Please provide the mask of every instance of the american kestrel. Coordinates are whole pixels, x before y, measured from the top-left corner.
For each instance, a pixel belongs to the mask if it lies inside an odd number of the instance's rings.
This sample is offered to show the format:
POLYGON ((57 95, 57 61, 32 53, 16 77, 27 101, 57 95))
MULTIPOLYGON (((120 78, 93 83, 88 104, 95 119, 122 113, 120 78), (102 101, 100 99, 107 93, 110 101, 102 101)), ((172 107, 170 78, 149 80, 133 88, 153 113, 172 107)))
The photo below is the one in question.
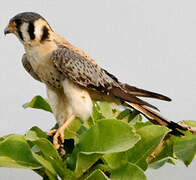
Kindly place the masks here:
POLYGON ((53 31, 51 27, 45 19, 37 13, 31 12, 26 12, 15 15, 10 21, 4 32, 5 34, 14 33, 23 45, 24 45, 25 53, 22 58, 22 62, 25 68, 33 78, 45 84, 47 92, 48 100, 54 114, 59 127, 57 130, 53 130, 49 133, 50 135, 55 134, 53 138, 53 143, 56 149, 60 148, 59 141, 64 142, 64 131, 76 116, 85 121, 91 116, 93 105, 92 101, 106 101, 113 102, 136 109, 154 123, 166 126, 171 129, 172 129, 175 134, 181 134, 177 129, 185 130, 185 128, 176 123, 166 119, 151 109, 152 108, 157 109, 156 107, 138 98, 139 97, 147 97, 161 99, 159 100, 171 101, 171 99, 163 95, 138 88, 121 82, 113 75, 104 69, 97 65, 95 61, 84 52, 78 49, 72 45, 57 33, 53 31))

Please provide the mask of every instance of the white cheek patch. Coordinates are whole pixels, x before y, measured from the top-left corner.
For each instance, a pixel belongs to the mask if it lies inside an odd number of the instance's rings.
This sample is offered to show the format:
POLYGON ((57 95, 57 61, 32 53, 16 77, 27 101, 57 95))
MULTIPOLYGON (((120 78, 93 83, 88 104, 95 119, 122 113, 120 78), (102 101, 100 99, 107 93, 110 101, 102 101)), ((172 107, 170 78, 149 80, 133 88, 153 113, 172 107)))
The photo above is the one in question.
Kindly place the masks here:
POLYGON ((20 28, 23 38, 23 39, 25 42, 29 42, 30 41, 30 37, 28 31, 29 24, 27 23, 23 23, 21 26, 21 30, 20 28))
POLYGON ((36 38, 41 39, 42 33, 43 33, 42 30, 42 26, 38 26, 40 25, 36 26, 35 24, 35 29, 34 33, 36 38))

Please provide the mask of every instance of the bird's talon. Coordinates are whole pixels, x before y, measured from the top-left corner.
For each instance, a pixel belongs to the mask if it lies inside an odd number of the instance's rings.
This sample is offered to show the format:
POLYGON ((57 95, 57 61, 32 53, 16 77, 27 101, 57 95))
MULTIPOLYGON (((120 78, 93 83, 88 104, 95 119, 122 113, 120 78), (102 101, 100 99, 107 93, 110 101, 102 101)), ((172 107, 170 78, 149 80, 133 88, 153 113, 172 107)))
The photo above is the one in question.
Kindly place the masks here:
POLYGON ((53 129, 51 130, 46 134, 49 136, 51 136, 57 132, 57 129, 53 129))
POLYGON ((63 147, 62 143, 63 145, 64 142, 64 130, 62 129, 58 129, 55 134, 53 138, 53 143, 55 148, 58 149, 59 149, 61 145, 63 147))

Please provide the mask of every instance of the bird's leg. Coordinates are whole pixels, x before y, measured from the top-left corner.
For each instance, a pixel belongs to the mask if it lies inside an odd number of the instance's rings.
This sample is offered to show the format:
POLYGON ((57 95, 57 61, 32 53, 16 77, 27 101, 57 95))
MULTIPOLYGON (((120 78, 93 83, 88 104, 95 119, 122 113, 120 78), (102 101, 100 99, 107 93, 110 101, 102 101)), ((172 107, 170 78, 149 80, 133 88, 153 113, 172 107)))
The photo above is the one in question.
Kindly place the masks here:
POLYGON ((75 118, 75 115, 72 115, 69 119, 65 121, 65 123, 56 130, 56 129, 51 130, 51 131, 47 134, 51 136, 51 135, 55 133, 54 137, 53 138, 53 144, 56 149, 59 149, 61 144, 64 143, 64 133, 65 129, 69 128, 68 127, 75 118))

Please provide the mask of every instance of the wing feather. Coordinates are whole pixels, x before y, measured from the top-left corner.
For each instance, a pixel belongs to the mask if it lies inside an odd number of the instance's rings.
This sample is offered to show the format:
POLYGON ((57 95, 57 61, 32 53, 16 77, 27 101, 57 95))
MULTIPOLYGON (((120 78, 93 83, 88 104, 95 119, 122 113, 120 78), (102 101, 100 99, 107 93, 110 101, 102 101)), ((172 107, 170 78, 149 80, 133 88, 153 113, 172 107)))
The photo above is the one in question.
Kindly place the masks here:
MULTIPOLYGON (((136 97, 135 92, 138 89, 134 89, 134 93, 128 89, 130 88, 125 88, 124 84, 120 83, 116 77, 105 70, 101 68, 97 65, 88 60, 83 56, 73 51, 66 47, 62 47, 52 52, 51 59, 56 67, 58 71, 59 71, 67 78, 79 85, 86 88, 104 93, 107 95, 109 95, 120 98, 122 100, 131 102, 136 103, 140 105, 145 105, 158 110, 156 107, 136 97)), ((148 96, 149 97, 150 95, 146 93, 147 91, 145 92, 148 96)), ((156 96, 151 96, 154 97, 156 96)))
POLYGON ((66 76, 66 77, 74 82, 79 85, 87 88, 96 90, 104 92, 108 93, 107 92, 114 87, 119 87, 119 86, 118 82, 114 81, 106 72, 97 65, 88 60, 84 57, 77 53, 72 51, 65 47, 64 48, 60 48, 56 50, 52 53, 51 58, 54 64, 58 70, 66 76))

